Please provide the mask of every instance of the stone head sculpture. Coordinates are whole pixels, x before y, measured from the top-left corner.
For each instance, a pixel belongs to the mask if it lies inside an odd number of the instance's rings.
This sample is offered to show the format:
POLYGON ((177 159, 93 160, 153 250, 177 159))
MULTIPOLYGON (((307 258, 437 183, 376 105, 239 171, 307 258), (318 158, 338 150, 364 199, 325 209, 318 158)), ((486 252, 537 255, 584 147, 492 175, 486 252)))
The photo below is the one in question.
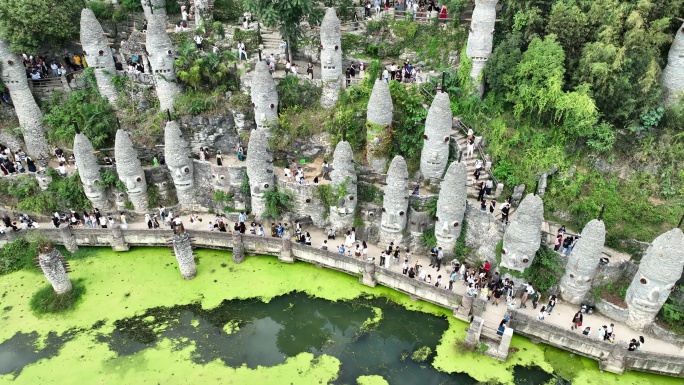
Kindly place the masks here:
POLYGON ((403 157, 399 156, 395 156, 391 163, 387 173, 387 184, 384 189, 384 195, 382 211, 380 232, 382 241, 389 241, 400 238, 402 233, 406 227, 407 222, 408 202, 408 173, 406 163, 403 157))
POLYGON ((253 130, 250 137, 246 163, 252 201, 252 208, 255 215, 261 216, 265 209, 264 193, 274 189, 273 157, 268 144, 267 132, 264 130, 253 130))
POLYGON ((134 201, 135 197, 146 195, 147 191, 147 186, 144 172, 139 159, 137 151, 133 147, 133 145, 128 133, 120 128, 116 133, 115 144, 115 151, 116 169, 120 179, 126 187, 129 198, 134 201))
POLYGON ((441 247, 445 250, 452 250, 462 230, 462 224, 466 209, 467 189, 467 169, 465 163, 459 162, 453 162, 449 167, 442 182, 439 196, 437 202, 435 233, 437 240, 437 245, 441 247))
POLYGON ((334 152, 332 165, 334 169, 330 172, 331 182, 331 188, 338 194, 344 193, 339 197, 336 206, 330 206, 330 221, 333 228, 339 230, 348 228, 352 226, 353 218, 357 202, 357 178, 353 156, 353 152, 349 142, 342 141, 337 144, 334 152))
POLYGON ((543 201, 538 195, 528 194, 522 201, 518 207, 504 235, 502 253, 501 263, 503 267, 521 272, 531 265, 541 244, 541 228, 543 220, 543 201))
POLYGON ((428 113, 425 124, 424 139, 424 143, 421 154, 420 170, 425 178, 434 179, 440 179, 444 173, 446 168, 449 154, 450 137, 453 117, 450 106, 449 95, 445 92, 440 92, 436 94, 428 113))
POLYGON ((178 125, 175 121, 170 121, 166 124, 164 137, 165 139, 165 153, 166 163, 172 178, 175 186, 178 191, 186 191, 194 188, 193 170, 194 172, 193 162, 190 156, 190 150, 188 144, 185 140, 181 131, 178 125))
POLYGON ((275 82, 265 62, 261 61, 256 64, 254 73, 251 82, 251 100, 254 105, 255 119, 258 129, 265 128, 277 124, 278 108, 279 99, 275 82))
POLYGON ((322 76, 323 81, 333 81, 339 79, 342 73, 342 59, 340 22, 336 15, 335 8, 328 8, 321 23, 320 38, 321 36, 321 54, 322 76))
POLYGON ((222 191, 226 192, 230 190, 231 182, 229 170, 229 167, 225 166, 218 166, 212 164, 211 169, 211 181, 215 191, 222 191))
POLYGON ((376 79, 367 107, 367 120, 372 123, 383 126, 391 125, 393 113, 393 104, 391 95, 388 84, 384 80, 376 79))
POLYGON ((566 266, 566 270, 561 280, 560 288, 563 299, 574 304, 580 305, 591 288, 593 279, 596 274, 605 241, 606 231, 604 222, 598 219, 594 219, 587 224, 582 231, 580 237, 569 256, 566 266))
POLYGON ((75 161, 84 190, 86 196, 95 208, 107 209, 109 205, 105 189, 99 184, 101 181, 100 170, 94 148, 88 138, 84 135, 79 133, 75 135, 73 148, 74 152, 75 161))
POLYGON ((112 83, 112 77, 116 72, 114 59, 108 45, 108 41, 100 24, 93 12, 88 8, 84 8, 81 13, 80 26, 80 38, 84 54, 88 63, 94 70, 98 88, 102 96, 106 97, 110 102, 115 103, 118 97, 118 93, 112 83))

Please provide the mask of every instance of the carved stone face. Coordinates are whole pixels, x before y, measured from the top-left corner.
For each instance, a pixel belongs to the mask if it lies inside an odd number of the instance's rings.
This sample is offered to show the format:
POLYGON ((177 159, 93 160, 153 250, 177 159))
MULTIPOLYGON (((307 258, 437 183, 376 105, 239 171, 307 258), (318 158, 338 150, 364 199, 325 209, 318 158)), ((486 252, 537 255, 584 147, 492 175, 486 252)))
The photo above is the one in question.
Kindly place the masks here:
POLYGON ((455 243, 460 232, 459 232, 457 236, 457 230, 460 229, 460 224, 458 221, 440 220, 442 218, 438 218, 438 222, 435 227, 435 235, 438 241, 438 244, 448 244, 455 243))
POLYGON ((166 124, 165 131, 165 154, 167 165, 175 186, 178 191, 185 191, 194 187, 194 181, 193 172, 194 168, 192 160, 189 156, 190 151, 187 143, 184 139, 181 131, 176 122, 170 121, 166 124))
POLYGON ((96 178, 90 178, 87 176, 80 176, 85 194, 88 199, 92 201, 101 199, 104 196, 105 192, 103 188, 97 185, 100 181, 96 178))
POLYGON ((138 174, 132 174, 130 175, 122 176, 122 180, 126 186, 128 195, 132 195, 133 196, 141 194, 146 192, 146 186, 144 180, 144 175, 138 174))
POLYGON ((219 166, 212 166, 212 174, 211 176, 212 180, 212 184, 215 190, 223 191, 227 191, 230 186, 230 179, 228 169, 227 167, 219 166))
POLYGON ((177 166, 173 166, 169 165, 169 169, 175 185, 176 189, 180 191, 184 191, 192 188, 194 183, 193 181, 192 168, 192 164, 190 158, 188 164, 177 166))
POLYGON ((383 207, 383 213, 381 221, 381 227, 385 232, 390 233, 400 233, 405 229, 407 221, 406 218, 406 213, 402 210, 394 210, 383 207))

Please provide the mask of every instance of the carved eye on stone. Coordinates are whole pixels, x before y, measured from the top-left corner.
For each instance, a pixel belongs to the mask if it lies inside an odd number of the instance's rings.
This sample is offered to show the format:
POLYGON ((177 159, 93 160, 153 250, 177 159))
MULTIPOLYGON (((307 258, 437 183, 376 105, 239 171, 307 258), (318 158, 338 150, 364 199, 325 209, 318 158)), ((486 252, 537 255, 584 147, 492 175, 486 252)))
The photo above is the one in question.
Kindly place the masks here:
POLYGON ((501 251, 502 255, 503 255, 507 254, 507 250, 503 248, 502 249, 501 251))
POLYGON ((423 136, 424 140, 428 140, 428 136, 424 134, 423 136))
POLYGON ((416 225, 416 222, 413 221, 409 222, 413 225, 416 225))
POLYGON ((435 217, 436 221, 439 221, 440 220, 438 216, 435 217))
POLYGON ((100 180, 98 179, 94 179, 93 182, 93 184, 99 184, 100 182, 100 180))
POLYGON ((338 49, 339 51, 339 46, 337 45, 336 44, 334 48, 336 52, 338 49))
POLYGON ((124 198, 125 196, 125 194, 121 192, 119 194, 118 192, 118 197, 120 198, 124 198))
POLYGON ((264 183, 263 186, 264 189, 267 189, 271 186, 267 183, 264 183))
POLYGON ((308 197, 305 201, 306 203, 310 203, 311 201, 310 197, 309 199, 308 197))
POLYGON ((7 62, 9 66, 10 64, 10 66, 14 64, 15 63, 11 60, 8 60, 7 62))
POLYGON ((183 173, 184 171, 187 175, 190 171, 191 170, 187 167, 186 167, 183 169, 183 173))
POLYGON ((399 214, 400 216, 404 216, 405 214, 405 212, 404 211, 400 211, 399 214))
POLYGON ((522 261, 524 263, 528 263, 529 261, 529 259, 527 258, 523 258, 522 261))
POLYGON ((104 52, 103 50, 99 50, 98 52, 99 56, 103 56, 104 52))
POLYGON ((382 212, 386 212, 386 210, 383 206, 382 211, 382 212))
POLYGON ((371 211, 370 213, 369 211, 369 216, 371 216, 371 217, 375 215, 375 213, 371 211))
POLYGON ((347 198, 351 201, 354 201, 355 197, 353 196, 349 196, 349 198, 347 198))
POLYGON ((170 55, 168 56, 172 55, 172 50, 168 49, 170 50, 167 50, 167 55, 170 55))
POLYGON ((255 103, 253 101, 251 104, 252 107, 255 107, 255 103))
POLYGON ((320 45, 319 46, 320 51, 321 50, 325 49, 324 48, 322 44, 320 45))
POLYGON ((166 185, 167 187, 168 182, 164 181, 166 182, 162 182, 161 185, 165 187, 166 185))
POLYGON ((137 177, 136 180, 136 182, 141 182, 142 181, 141 177, 137 177))
POLYGON ((85 57, 86 56, 88 55, 86 51, 84 51, 86 50, 82 51, 82 53, 85 57))
POLYGON ((459 226, 459 223, 455 221, 453 223, 452 221, 452 225, 455 229, 456 228, 459 226))
POLYGON ((647 284, 647 280, 645 278, 641 278, 640 281, 641 284, 647 284))
POLYGON ((222 174, 219 178, 220 180, 224 180, 225 178, 224 174, 223 176, 222 174))
POLYGON ((274 109, 275 106, 272 102, 269 107, 272 109, 274 109))
POLYGON ((212 175, 213 180, 214 179, 217 179, 217 176, 216 175, 212 175))
POLYGON ((575 275, 573 274, 569 274, 570 279, 571 278, 575 278, 575 275))
POLYGON ((445 143, 450 141, 450 140, 449 136, 445 136, 443 139, 443 140, 445 143))

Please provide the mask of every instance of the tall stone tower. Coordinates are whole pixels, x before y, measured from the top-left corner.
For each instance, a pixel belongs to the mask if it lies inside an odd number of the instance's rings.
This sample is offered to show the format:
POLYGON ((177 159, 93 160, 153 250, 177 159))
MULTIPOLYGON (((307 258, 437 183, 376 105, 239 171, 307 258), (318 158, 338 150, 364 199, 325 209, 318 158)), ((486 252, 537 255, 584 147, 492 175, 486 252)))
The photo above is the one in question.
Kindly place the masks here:
POLYGON ((341 190, 345 191, 344 195, 339 197, 336 205, 330 207, 330 218, 331 226, 336 230, 346 230, 353 226, 353 222, 355 210, 357 203, 357 177, 354 164, 352 148, 347 141, 340 141, 336 147, 333 156, 333 170, 330 174, 331 180, 331 187, 334 193, 336 193, 341 190))
POLYGON ((462 223, 465 215, 467 195, 467 168, 465 163, 461 162, 452 162, 447 171, 443 181, 441 183, 441 188, 437 203, 437 215, 435 229, 435 234, 437 241, 437 246, 442 247, 446 255, 451 253, 462 231, 462 223))
POLYGON ((176 189, 178 200, 181 205, 192 205, 194 188, 194 168, 189 145, 185 140, 178 124, 174 121, 170 121, 166 123, 164 136, 165 140, 164 155, 165 153, 166 163, 174 183, 176 189))
POLYGON ((522 201, 518 207, 504 235, 501 261, 501 265, 506 268, 522 272, 531 265, 541 244, 541 228, 543 220, 543 201, 538 195, 528 194, 522 201))
POLYGON ((604 222, 599 219, 594 219, 585 226, 581 233, 580 238, 568 257, 565 273, 561 280, 560 286, 560 290, 562 298, 570 303, 578 305, 582 303, 590 289, 598 267, 605 241, 606 231, 604 222))
POLYGON ((265 62, 260 61, 256 64, 254 73, 251 80, 251 99, 254 106, 255 121, 258 129, 262 129, 272 127, 277 124, 278 114, 278 107, 279 99, 275 82, 265 62))
POLYGON ((174 234, 172 242, 175 256, 178 262, 180 271, 183 278, 187 280, 195 278, 196 274, 196 266, 193 254, 193 251, 190 237, 185 230, 182 223, 177 225, 174 234))
POLYGON ((45 131, 43 127, 43 115, 34 99, 29 87, 25 69, 20 58, 11 52, 8 43, 0 38, 0 56, 2 71, 2 80, 9 91, 23 134, 24 141, 26 145, 28 154, 41 166, 46 167, 50 156, 50 151, 46 140, 45 131))
POLYGON ((472 60, 472 68, 470 74, 473 81, 477 87, 478 95, 482 97, 484 90, 484 81, 482 77, 482 71, 491 55, 493 48, 493 40, 496 18, 496 6, 499 0, 475 0, 475 7, 472 15, 472 19, 467 43, 466 52, 467 57, 472 60))
POLYGON ((261 217, 265 211, 265 202, 264 193, 274 189, 275 180, 273 166, 273 157, 268 143, 267 132, 264 130, 253 130, 250 136, 246 164, 250 187, 252 212, 257 217, 261 217))
POLYGON ((666 91, 665 94, 666 103, 669 105, 675 105, 681 100, 684 93, 684 24, 681 25, 676 34, 668 55, 668 62, 662 74, 662 84, 666 91))
POLYGON ((116 103, 118 99, 118 94, 112 83, 112 78, 116 73, 115 63, 102 27, 92 11, 88 8, 84 8, 81 13, 80 30, 80 38, 83 49, 89 67, 93 68, 99 92, 104 97, 116 108, 116 103))
POLYGON ((678 227, 661 235, 654 240, 642 258, 637 272, 627 291, 625 300, 628 306, 628 314, 627 325, 638 330, 644 329, 647 325, 651 324, 674 288, 677 281, 681 278, 684 265, 684 235, 678 227))
POLYGON ((325 108, 330 108, 334 106, 338 99, 342 83, 342 58, 340 22, 336 15, 335 8, 328 8, 322 21, 320 30, 321 46, 321 70, 323 85, 323 89, 321 97, 321 105, 325 108))
POLYGON ((133 147, 129 134, 125 130, 119 129, 116 134, 115 143, 115 153, 116 169, 120 180, 126 185, 128 198, 133 205, 135 210, 139 212, 145 212, 148 208, 147 184, 144 171, 139 160, 137 151, 133 147))
POLYGON ((38 263, 46 278, 52 284, 54 291, 58 294, 64 294, 72 290, 73 286, 67 274, 67 267, 64 258, 59 251, 53 245, 50 244, 46 245, 38 246, 38 263))
POLYGON ((387 172, 386 186, 383 190, 384 194, 380 231, 380 241, 384 243, 394 242, 396 244, 403 243, 403 233, 407 224, 408 207, 409 203, 408 194, 408 178, 409 176, 406 163, 402 156, 396 155, 392 161, 387 172))
POLYGON ((377 154, 377 149, 382 146, 381 138, 387 131, 392 124, 393 110, 393 103, 388 83, 381 79, 376 79, 367 107, 367 136, 374 138, 367 143, 367 160, 372 169, 378 173, 384 172, 387 161, 386 157, 377 154))
POLYGON ((425 124, 424 139, 424 144, 421 152, 420 171, 426 179, 436 180, 441 179, 447 166, 450 139, 453 117, 451 110, 449 97, 446 92, 440 92, 436 94, 428 113, 425 124))
POLYGON ((176 81, 176 77, 174 67, 174 47, 169 37, 166 32, 167 18, 164 0, 141 0, 143 8, 148 24, 146 35, 146 43, 145 47, 149 55, 150 64, 154 74, 157 96, 160 103, 160 111, 173 110, 174 100, 180 91, 176 81))
POLYGON ((84 135, 79 133, 75 135, 73 146, 75 161, 84 190, 86 196, 91 203, 93 207, 106 211, 110 209, 110 204, 106 193, 106 189, 95 181, 101 181, 100 168, 98 164, 97 157, 94 155, 95 151, 89 139, 84 135))

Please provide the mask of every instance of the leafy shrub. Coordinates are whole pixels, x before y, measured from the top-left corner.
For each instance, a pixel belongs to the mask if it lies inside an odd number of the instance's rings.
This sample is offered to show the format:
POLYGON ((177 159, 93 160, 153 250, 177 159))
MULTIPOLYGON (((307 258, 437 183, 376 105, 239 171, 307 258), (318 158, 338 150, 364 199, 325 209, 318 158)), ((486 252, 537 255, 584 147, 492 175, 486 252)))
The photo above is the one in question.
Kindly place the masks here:
POLYGON ((195 90, 214 91, 217 87, 222 86, 226 90, 237 90, 239 87, 239 80, 237 72, 234 66, 236 59, 232 52, 224 50, 221 54, 205 53, 197 49, 195 43, 186 36, 180 42, 178 50, 178 55, 174 63, 177 73, 178 80, 183 84, 191 87, 195 90))
POLYGON ((214 19, 220 22, 224 22, 233 23, 237 22, 239 18, 243 15, 244 11, 241 0, 215 0, 214 4, 213 15, 214 19))
POLYGON ((321 89, 309 82, 304 80, 300 80, 297 76, 287 75, 277 84, 277 90, 279 97, 279 105, 281 109, 295 108, 299 107, 302 108, 315 105, 321 93, 321 89))
POLYGON ((123 9, 130 12, 141 12, 143 11, 142 6, 140 1, 136 0, 119 0, 119 3, 122 9, 123 9))
POLYGON ((92 10, 98 20, 107 20, 111 19, 114 13, 114 8, 111 3, 107 3, 103 1, 95 0, 97 1, 89 1, 86 6, 91 10, 92 10))
POLYGON ((18 270, 35 268, 33 259, 35 255, 35 248, 32 248, 28 240, 24 237, 20 237, 13 241, 4 245, 0 250, 0 275, 7 274, 18 270))
POLYGON ((542 246, 537 252, 534 260, 531 266, 524 271, 523 276, 527 281, 532 282, 535 287, 542 293, 547 293, 549 289, 557 285, 563 272, 562 261, 559 255, 549 248, 542 246))
POLYGON ((437 244, 437 240, 435 234, 435 230, 436 229, 432 228, 424 231, 423 232, 420 236, 420 240, 422 245, 426 247, 432 247, 437 244))
POLYGON ((265 205, 265 210, 262 216, 265 219, 278 219, 286 212, 292 208, 293 202, 293 195, 288 191, 279 191, 277 187, 264 193, 265 205))
POLYGON ((29 305, 34 314, 38 315, 60 313, 68 311, 73 309, 86 292, 85 279, 81 278, 72 281, 72 290, 63 294, 57 294, 50 284, 45 285, 36 292, 31 299, 29 305))

